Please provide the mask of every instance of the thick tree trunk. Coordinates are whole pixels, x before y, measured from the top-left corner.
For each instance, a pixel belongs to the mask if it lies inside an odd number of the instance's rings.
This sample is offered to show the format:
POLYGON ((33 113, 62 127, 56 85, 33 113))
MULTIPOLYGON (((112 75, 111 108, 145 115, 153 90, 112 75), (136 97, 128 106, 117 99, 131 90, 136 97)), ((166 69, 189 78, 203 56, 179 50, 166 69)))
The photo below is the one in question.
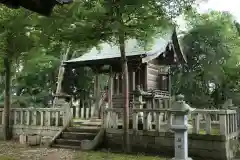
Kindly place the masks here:
MULTIPOLYGON (((130 147, 129 130, 129 85, 128 68, 126 56, 124 56, 122 58, 122 66, 123 76, 124 88, 123 92, 124 96, 124 128, 123 126, 124 132, 124 137, 123 135, 124 141, 124 146, 125 152, 130 152, 130 147)), ((123 53, 125 55, 125 52, 122 52, 123 50, 120 52, 123 53)))
POLYGON ((126 152, 130 152, 130 148, 129 129, 129 85, 128 68, 127 59, 125 51, 125 33, 123 29, 124 24, 123 23, 122 15, 121 11, 121 7, 120 5, 117 11, 118 19, 120 24, 119 28, 118 37, 120 49, 122 65, 123 81, 123 86, 124 104, 124 123, 123 128, 124 132, 123 139, 124 137, 123 143, 124 151, 126 152))
MULTIPOLYGON (((63 54, 61 59, 61 63, 59 67, 58 79, 57 82, 56 95, 61 93, 62 91, 62 83, 64 76, 65 68, 63 66, 63 62, 67 60, 68 58, 68 57, 70 50, 70 43, 67 48, 65 53, 63 54)), ((57 107, 56 106, 57 97, 55 97, 53 103, 53 108, 57 107)))
POLYGON ((4 111, 3 128, 3 132, 4 140, 10 140, 11 136, 10 135, 10 87, 11 83, 10 85, 11 79, 11 62, 8 56, 5 56, 4 59, 5 75, 5 87, 4 104, 4 111))

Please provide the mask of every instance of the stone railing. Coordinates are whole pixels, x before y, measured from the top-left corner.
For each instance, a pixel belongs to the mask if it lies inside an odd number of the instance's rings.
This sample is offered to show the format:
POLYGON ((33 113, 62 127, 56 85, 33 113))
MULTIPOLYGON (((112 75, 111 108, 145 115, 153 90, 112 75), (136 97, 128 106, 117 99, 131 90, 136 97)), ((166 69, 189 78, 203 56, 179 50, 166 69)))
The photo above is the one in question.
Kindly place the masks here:
MULTIPOLYGON (((169 129, 167 128, 171 127, 168 125, 171 124, 172 116, 168 109, 131 109, 130 112, 131 113, 130 118, 130 129, 137 130, 159 130, 157 131, 169 129)), ((113 128, 117 129, 118 127, 123 125, 123 116, 121 116, 123 112, 123 108, 107 108, 105 114, 105 122, 106 128, 113 128)))
POLYGON ((227 135, 231 137, 235 137, 238 136, 239 132, 239 112, 236 110, 202 110, 198 109, 193 112, 191 117, 192 119, 191 123, 193 127, 192 129, 192 133, 198 134, 221 135, 227 135))
MULTIPOLYGON (((19 135, 32 135, 32 134, 41 136, 42 137, 46 136, 51 138, 57 134, 60 131, 68 124, 71 117, 70 112, 70 111, 65 108, 12 108, 11 110, 10 127, 12 131, 13 138, 18 138, 19 135)), ((4 114, 4 110, 0 108, 0 137, 2 131, 4 114)))
MULTIPOLYGON (((36 126, 55 127, 60 127, 64 125, 68 118, 66 111, 66 109, 62 108, 12 108, 11 111, 11 125, 14 126, 36 126)), ((4 112, 3 114, 4 109, 0 109, 0 115, 1 119, 0 124, 1 126, 3 124, 4 112)))
MULTIPOLYGON (((238 136, 239 130, 239 113, 235 110, 210 110, 196 109, 189 117, 189 122, 188 120, 189 128, 189 133, 196 134, 220 135, 227 135, 231 137, 235 137, 238 136)), ((170 131, 170 127, 172 123, 173 117, 171 113, 170 109, 133 109, 129 112, 132 112, 132 115, 130 115, 130 128, 136 131, 141 130, 154 131, 163 132, 170 131)), ((122 116, 118 116, 123 113, 123 109, 115 108, 106 109, 105 124, 105 128, 113 128, 117 129, 122 126, 123 122, 122 116)))

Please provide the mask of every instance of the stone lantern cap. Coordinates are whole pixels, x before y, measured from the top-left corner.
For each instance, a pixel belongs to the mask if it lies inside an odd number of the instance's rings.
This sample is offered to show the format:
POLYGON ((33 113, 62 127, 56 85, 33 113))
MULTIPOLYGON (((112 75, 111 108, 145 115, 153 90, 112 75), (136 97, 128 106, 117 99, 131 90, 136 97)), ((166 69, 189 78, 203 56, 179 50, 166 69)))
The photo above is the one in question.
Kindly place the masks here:
POLYGON ((187 103, 185 103, 184 99, 184 95, 181 94, 176 97, 176 101, 172 106, 170 110, 173 112, 193 112, 191 111, 195 110, 195 108, 191 108, 187 103))

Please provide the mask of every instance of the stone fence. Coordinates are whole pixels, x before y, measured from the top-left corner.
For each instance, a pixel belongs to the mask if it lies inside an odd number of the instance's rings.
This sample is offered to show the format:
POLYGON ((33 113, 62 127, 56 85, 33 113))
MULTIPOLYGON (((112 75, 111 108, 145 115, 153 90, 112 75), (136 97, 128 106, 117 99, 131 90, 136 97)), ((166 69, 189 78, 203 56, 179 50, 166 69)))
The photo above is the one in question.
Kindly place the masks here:
MULTIPOLYGON (((12 108, 11 111, 11 119, 10 124, 11 122, 12 133, 13 137, 17 137, 21 134, 35 134, 43 136, 48 136, 52 137, 63 128, 63 127, 68 121, 69 117, 66 109, 64 108, 12 108)), ((0 134, 2 131, 2 129, 4 114, 2 107, 0 110, 0 134)))
MULTIPOLYGON (((197 109, 192 112, 190 116, 188 123, 190 127, 189 133, 196 134, 219 135, 227 135, 233 137, 238 135, 239 131, 240 113, 235 110, 211 110, 197 109)), ((129 127, 135 131, 141 130, 150 131, 159 131, 157 132, 165 131, 169 131, 172 121, 173 116, 171 113, 170 109, 132 109, 132 115, 130 119, 130 124, 133 124, 129 127)), ((121 127, 123 121, 122 116, 118 116, 123 113, 123 108, 110 108, 106 110, 105 128, 113 128, 117 129, 121 127)))
MULTIPOLYGON (((238 147, 239 125, 239 118, 240 118, 238 110, 211 110, 195 109, 189 117, 188 123, 189 127, 188 133, 189 135, 189 153, 191 157, 196 157, 204 159, 229 160, 234 157, 236 151, 236 147, 238 147)), ((170 127, 174 118, 170 109, 132 109, 132 117, 130 114, 130 121, 129 132, 131 139, 132 150, 135 151, 150 152, 166 154, 166 155, 173 156, 174 150, 174 137, 173 132, 170 127)), ((121 148, 123 132, 122 126, 123 122, 122 116, 118 116, 123 113, 123 109, 110 108, 106 110, 105 114, 106 142, 106 147, 113 148, 121 148)))

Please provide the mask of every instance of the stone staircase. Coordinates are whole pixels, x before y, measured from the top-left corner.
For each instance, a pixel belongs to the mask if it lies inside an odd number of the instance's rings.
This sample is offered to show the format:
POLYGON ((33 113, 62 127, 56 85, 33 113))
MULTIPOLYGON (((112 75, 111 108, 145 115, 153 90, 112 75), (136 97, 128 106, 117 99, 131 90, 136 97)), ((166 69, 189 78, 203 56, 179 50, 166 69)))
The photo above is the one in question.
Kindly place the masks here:
POLYGON ((86 148, 93 149, 99 142, 100 144, 101 136, 102 135, 99 135, 101 128, 102 120, 97 118, 92 118, 89 120, 83 120, 77 119, 73 120, 72 124, 64 130, 63 131, 55 140, 51 146, 55 148, 77 149, 83 149, 87 147, 83 147, 84 145, 86 146, 86 141, 88 147, 86 148))

